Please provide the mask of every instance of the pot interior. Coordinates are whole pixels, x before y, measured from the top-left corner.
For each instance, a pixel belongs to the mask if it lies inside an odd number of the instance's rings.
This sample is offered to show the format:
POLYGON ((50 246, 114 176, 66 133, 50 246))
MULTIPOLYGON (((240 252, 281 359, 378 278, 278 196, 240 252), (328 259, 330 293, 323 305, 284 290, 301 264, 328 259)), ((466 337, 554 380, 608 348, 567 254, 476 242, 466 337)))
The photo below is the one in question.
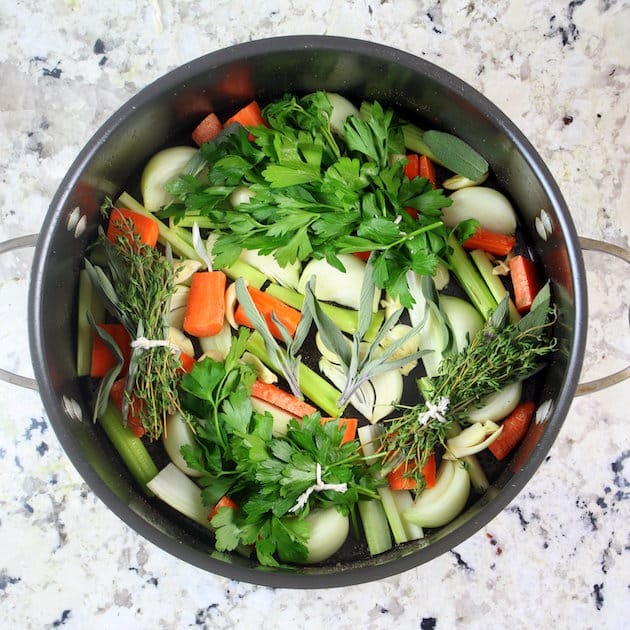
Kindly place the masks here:
POLYGON ((213 53, 178 68, 141 91, 107 121, 77 158, 52 201, 36 252, 30 291, 30 331, 33 362, 43 401, 55 430, 70 459, 96 494, 125 522, 155 544, 186 561, 220 575, 265 585, 301 588, 335 586, 372 580, 405 570, 425 562, 455 546, 486 524, 515 497, 543 460, 562 423, 575 390, 581 365, 585 333, 586 300, 582 260, 571 219, 558 189, 542 161, 524 137, 502 113, 474 89, 434 65, 400 51, 363 41, 317 36, 297 36, 251 42, 213 53), (159 502, 143 498, 106 439, 91 421, 89 391, 75 374, 77 286, 85 248, 95 237, 103 198, 117 196, 153 153, 187 136, 204 114, 230 112, 255 97, 261 104, 286 92, 301 94, 320 89, 340 92, 355 102, 378 99, 421 125, 455 133, 480 152, 489 162, 497 185, 512 201, 519 212, 521 230, 544 275, 550 280, 559 314, 555 332, 560 345, 533 392, 538 402, 549 401, 550 410, 542 424, 534 425, 518 451, 497 475, 489 491, 477 500, 453 523, 423 538, 371 559, 358 543, 345 546, 342 555, 321 567, 269 570, 239 556, 214 553, 209 536, 159 502), (534 227, 542 209, 546 210, 550 230, 545 241, 534 227), (76 226, 76 207, 84 219, 76 226))

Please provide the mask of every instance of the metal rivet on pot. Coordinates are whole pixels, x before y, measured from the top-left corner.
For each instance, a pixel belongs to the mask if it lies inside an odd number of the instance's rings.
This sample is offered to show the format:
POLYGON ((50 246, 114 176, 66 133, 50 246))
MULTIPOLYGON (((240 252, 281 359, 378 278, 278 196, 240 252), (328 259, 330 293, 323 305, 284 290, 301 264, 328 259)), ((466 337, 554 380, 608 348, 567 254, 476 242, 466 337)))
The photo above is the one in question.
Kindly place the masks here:
POLYGON ((550 399, 548 399, 539 405, 535 415, 535 420, 536 424, 541 424, 547 421, 550 415, 553 408, 553 401, 550 399))
POLYGON ((546 241, 548 237, 553 231, 553 225, 550 217, 548 213, 542 208, 539 214, 535 220, 535 227, 538 234, 542 239, 546 241))
POLYGON ((78 238, 84 233, 87 226, 87 219, 85 215, 82 214, 80 209, 77 205, 70 213, 68 217, 67 224, 67 231, 74 231, 74 237, 78 238))
POLYGON ((81 407, 78 402, 74 399, 64 395, 62 397, 62 401, 64 409, 70 418, 75 419, 73 420, 83 421, 83 412, 81 407))

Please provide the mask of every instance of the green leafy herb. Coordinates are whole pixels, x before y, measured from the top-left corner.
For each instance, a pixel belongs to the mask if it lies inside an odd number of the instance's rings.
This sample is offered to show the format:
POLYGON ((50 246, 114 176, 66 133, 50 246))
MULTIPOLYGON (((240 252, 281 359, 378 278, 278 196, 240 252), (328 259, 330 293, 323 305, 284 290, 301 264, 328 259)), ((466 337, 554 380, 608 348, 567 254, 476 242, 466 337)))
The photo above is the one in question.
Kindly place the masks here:
POLYGON ((391 161, 391 156, 404 152, 402 127, 394 112, 374 103, 367 117, 353 116, 346 120, 346 138, 334 137, 329 124, 331 106, 325 94, 315 93, 298 99, 290 94, 267 106, 263 113, 269 125, 247 130, 239 126, 225 131, 215 141, 202 145, 201 150, 209 165, 204 177, 183 176, 167 187, 180 200, 161 212, 161 216, 171 216, 178 220, 188 212, 203 219, 219 236, 213 248, 215 266, 219 269, 234 263, 243 248, 259 250, 263 254, 273 254, 281 265, 313 258, 325 258, 338 269, 344 269, 337 254, 374 250, 378 272, 375 277, 378 286, 399 297, 404 306, 412 305, 413 299, 406 286, 405 273, 409 269, 430 274, 446 255, 448 232, 441 220, 440 209, 451 204, 441 189, 434 190, 430 182, 420 176, 409 182, 403 175, 404 160, 391 161), (246 185, 255 195, 235 209, 229 202, 230 193, 239 185, 246 185), (418 212, 417 220, 411 217, 404 208, 412 208, 418 212))
POLYGON ((205 474, 201 479, 202 495, 207 504, 214 504, 226 493, 240 508, 236 511, 225 508, 219 509, 211 524, 216 528, 216 547, 220 550, 232 550, 241 545, 253 545, 261 564, 275 566, 282 562, 299 562, 307 556, 308 529, 303 519, 313 507, 333 507, 347 514, 359 498, 375 498, 374 481, 362 458, 356 441, 341 444, 343 433, 335 421, 322 424, 319 412, 289 423, 286 436, 274 437, 272 433, 273 420, 269 414, 258 414, 253 409, 248 394, 255 376, 251 367, 239 361, 245 337, 236 342, 224 364, 207 358, 195 364, 191 372, 182 379, 182 405, 195 435, 196 447, 184 446, 182 451, 187 463, 205 474), (293 510, 302 495, 316 483, 318 464, 321 468, 321 480, 327 484, 346 484, 344 492, 329 490, 310 493, 303 509, 293 510))
POLYGON ((543 359, 555 349, 556 341, 550 334, 550 328, 553 323, 553 311, 550 307, 550 291, 548 283, 538 294, 529 313, 514 325, 508 322, 507 296, 500 304, 485 326, 460 353, 447 355, 441 362, 439 374, 433 378, 423 377, 419 384, 426 402, 403 410, 403 414, 389 422, 382 437, 382 448, 385 463, 395 464, 401 460, 419 462, 415 469, 418 473, 436 447, 444 444, 449 428, 455 422, 465 422, 468 411, 479 405, 484 397, 515 381, 528 378, 544 366, 543 359), (438 413, 431 409, 435 407, 441 407, 438 413))
POLYGON ((383 349, 381 343, 384 338, 398 322, 404 309, 399 309, 386 319, 364 353, 360 351, 361 345, 371 324, 375 285, 373 279, 373 266, 367 263, 360 298, 357 329, 353 336, 351 344, 334 322, 325 312, 315 298, 312 287, 313 279, 307 282, 305 296, 305 310, 310 311, 325 345, 339 357, 342 369, 346 377, 346 383, 337 404, 342 408, 347 404, 354 393, 367 381, 387 371, 397 369, 423 356, 426 351, 420 351, 402 357, 392 358, 405 343, 418 333, 424 322, 410 330, 383 349))
MULTIPOLYGON (((156 249, 143 244, 133 230, 133 226, 128 222, 126 236, 119 236, 115 243, 109 242, 101 228, 96 251, 103 259, 103 266, 96 266, 86 259, 86 269, 93 283, 99 290, 107 310, 125 326, 132 339, 146 338, 153 341, 165 341, 168 329, 167 316, 173 288, 173 263, 156 249)), ((147 348, 133 347, 125 390, 128 405, 131 390, 136 400, 143 401, 138 405, 141 424, 150 438, 155 439, 160 436, 169 413, 180 408, 177 387, 181 363, 178 353, 174 353, 168 345, 147 348)), ((95 414, 101 414, 118 371, 101 380, 95 408, 95 414)))

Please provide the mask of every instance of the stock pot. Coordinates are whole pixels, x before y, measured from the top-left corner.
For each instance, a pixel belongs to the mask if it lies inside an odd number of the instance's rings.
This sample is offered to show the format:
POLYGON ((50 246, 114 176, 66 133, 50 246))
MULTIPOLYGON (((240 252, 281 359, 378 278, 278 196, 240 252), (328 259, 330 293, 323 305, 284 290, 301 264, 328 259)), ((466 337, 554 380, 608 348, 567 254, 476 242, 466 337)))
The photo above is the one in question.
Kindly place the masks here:
POLYGON ((50 421, 68 457, 96 495, 121 519, 152 543, 185 561, 219 575, 263 585, 298 588, 320 588, 366 582, 405 571, 426 562, 451 549, 482 528, 519 493, 543 461, 561 427, 574 396, 593 391, 630 377, 630 368, 590 383, 579 385, 587 328, 587 297, 582 248, 599 250, 630 262, 630 253, 618 247, 577 237, 569 211, 550 172, 526 138, 502 112, 477 91, 443 69, 407 53, 375 43, 327 36, 290 36, 249 42, 214 52, 175 69, 142 90, 107 120, 76 158, 54 196, 40 234, 22 237, 0 244, 0 254, 21 247, 35 246, 29 293, 29 333, 35 381, 0 369, 0 379, 39 390, 50 421), (215 553, 208 536, 140 492, 100 430, 91 422, 90 398, 75 371, 77 285, 86 246, 95 238, 102 199, 118 195, 153 153, 187 135, 207 112, 230 112, 254 98, 263 103, 287 92, 304 93, 319 89, 340 92, 355 102, 376 98, 410 118, 459 136, 486 157, 500 189, 510 197, 519 213, 520 226, 534 257, 551 285, 559 316, 554 332, 560 342, 535 393, 542 410, 522 444, 495 479, 489 490, 450 525, 374 558, 349 551, 330 564, 292 569, 265 569, 239 556, 215 553))

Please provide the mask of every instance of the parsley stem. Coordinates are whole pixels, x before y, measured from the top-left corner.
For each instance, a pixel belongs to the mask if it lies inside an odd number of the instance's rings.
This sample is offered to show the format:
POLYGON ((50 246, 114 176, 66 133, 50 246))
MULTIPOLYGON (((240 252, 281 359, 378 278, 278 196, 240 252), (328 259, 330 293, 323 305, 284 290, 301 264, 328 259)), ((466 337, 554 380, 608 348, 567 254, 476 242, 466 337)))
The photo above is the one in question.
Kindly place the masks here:
POLYGON ((438 228, 444 225, 442 221, 437 221, 435 222, 417 229, 412 232, 408 234, 404 234, 401 238, 383 247, 382 250, 386 251, 403 243, 409 240, 418 235, 438 228))

